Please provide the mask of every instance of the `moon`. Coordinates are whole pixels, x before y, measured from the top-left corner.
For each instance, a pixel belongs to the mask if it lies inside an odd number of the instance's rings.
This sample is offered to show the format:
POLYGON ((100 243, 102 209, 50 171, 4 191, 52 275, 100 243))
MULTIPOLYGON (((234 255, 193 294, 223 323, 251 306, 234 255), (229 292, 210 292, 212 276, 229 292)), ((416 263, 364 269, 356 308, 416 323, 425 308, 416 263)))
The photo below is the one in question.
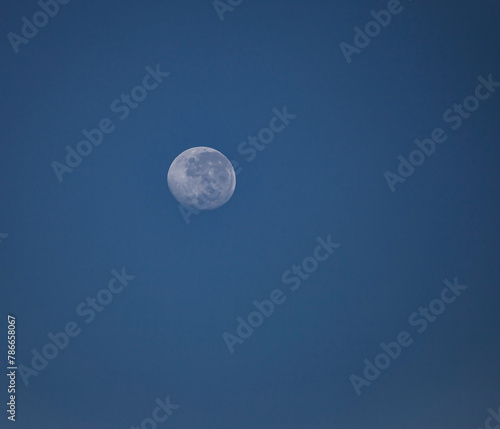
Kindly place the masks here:
POLYGON ((175 199, 184 206, 193 207, 199 210, 213 210, 225 204, 230 199, 234 192, 236 184, 236 174, 230 161, 220 152, 212 148, 200 146, 188 149, 176 157, 170 167, 167 176, 168 186, 175 199))

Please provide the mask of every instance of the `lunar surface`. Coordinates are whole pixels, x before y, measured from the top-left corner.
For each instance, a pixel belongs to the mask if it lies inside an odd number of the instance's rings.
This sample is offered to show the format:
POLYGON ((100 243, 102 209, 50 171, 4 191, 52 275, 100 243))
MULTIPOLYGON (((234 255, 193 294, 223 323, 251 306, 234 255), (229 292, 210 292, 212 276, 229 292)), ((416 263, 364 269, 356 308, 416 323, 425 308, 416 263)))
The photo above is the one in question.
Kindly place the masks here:
POLYGON ((221 153, 214 149, 207 147, 194 147, 183 152, 175 158, 170 167, 167 176, 169 189, 178 202, 185 206, 193 207, 199 210, 212 210, 225 204, 232 197, 236 184, 236 176, 231 162, 221 153))

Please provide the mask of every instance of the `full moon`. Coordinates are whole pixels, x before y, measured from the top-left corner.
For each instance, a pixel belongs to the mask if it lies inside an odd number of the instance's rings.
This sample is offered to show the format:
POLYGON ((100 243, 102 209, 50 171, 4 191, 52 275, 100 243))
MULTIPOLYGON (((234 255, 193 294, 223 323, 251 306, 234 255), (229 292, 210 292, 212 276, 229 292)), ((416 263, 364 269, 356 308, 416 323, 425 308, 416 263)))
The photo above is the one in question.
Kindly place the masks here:
POLYGON ((223 154, 216 150, 208 147, 195 147, 186 150, 176 157, 170 167, 167 176, 168 185, 171 192, 177 201, 183 205, 201 210, 212 210, 225 204, 232 197, 236 184, 236 176, 232 164, 223 154))

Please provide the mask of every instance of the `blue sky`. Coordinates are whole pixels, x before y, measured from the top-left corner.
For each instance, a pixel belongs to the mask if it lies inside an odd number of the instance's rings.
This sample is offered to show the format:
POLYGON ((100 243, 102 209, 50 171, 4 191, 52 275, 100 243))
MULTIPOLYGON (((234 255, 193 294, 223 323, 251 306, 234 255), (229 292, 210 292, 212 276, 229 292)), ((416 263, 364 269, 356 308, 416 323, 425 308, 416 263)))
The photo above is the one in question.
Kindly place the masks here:
MULTIPOLYGON (((388 1, 244 1, 220 17, 211 1, 98 2, 70 0, 16 52, 7 34, 22 35, 23 17, 31 21, 41 7, 34 1, 5 2, 0 6, 2 94, 0 218, 0 255, 1 313, 16 315, 18 363, 32 368, 33 350, 40 351, 71 321, 81 330, 39 374, 25 381, 17 372, 17 428, 131 428, 151 417, 157 398, 181 405, 159 428, 359 428, 479 428, 500 405, 498 256, 500 88, 492 87, 488 98, 479 102, 456 130, 442 115, 476 93, 480 76, 500 83, 500 8, 497 1, 439 3, 400 1, 401 12, 347 62, 339 44, 354 45, 355 27, 365 28, 372 10, 388 9, 388 1), (235 193, 223 208, 193 216, 187 225, 167 186, 166 175, 173 158, 192 146, 210 146, 240 164, 235 193), (381 351, 380 344, 394 342, 403 330, 415 340, 358 396, 349 377, 363 376, 365 358, 372 362, 381 351), (274 289, 280 289, 287 299, 230 354, 222 334, 236 334, 239 316, 245 320, 255 308, 253 301, 269 300, 274 289), (417 139, 427 139, 438 128, 448 137, 392 192, 383 173, 398 173, 398 155, 408 160, 417 139), (408 323, 411 315, 440 297, 446 280, 453 281, 467 286, 422 333, 408 323), (269 125, 276 112, 286 110, 296 116, 250 163, 237 146, 269 125), (319 239, 328 240, 341 244, 293 291, 282 280, 283 273, 314 255, 319 239), (104 122, 106 130, 99 145, 59 181, 52 163, 65 164, 68 146, 74 150, 87 132, 104 122), (152 69, 167 73, 126 116, 122 96, 131 93, 152 69), (98 296, 113 299, 88 324, 80 313, 98 296)), ((5 379, 0 397, 7 400, 5 379)), ((485 99, 485 84, 478 94, 485 99)))

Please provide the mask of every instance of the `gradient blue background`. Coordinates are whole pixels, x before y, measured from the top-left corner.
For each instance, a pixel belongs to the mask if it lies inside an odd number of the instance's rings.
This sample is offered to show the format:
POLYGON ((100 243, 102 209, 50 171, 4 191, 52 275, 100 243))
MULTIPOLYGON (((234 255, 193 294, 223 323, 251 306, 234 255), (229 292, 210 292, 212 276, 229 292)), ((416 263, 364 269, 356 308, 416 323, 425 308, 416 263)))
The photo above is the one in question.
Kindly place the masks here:
MULTIPOLYGON (((363 26, 387 1, 245 1, 221 21, 210 1, 70 1, 16 56, 6 36, 9 31, 20 33, 22 16, 31 17, 39 8, 34 1, 8 1, 0 5, 2 115, 0 169, 0 233, 10 234, 0 245, 1 318, 14 313, 18 321, 18 359, 29 366, 32 348, 42 349, 49 332, 61 331, 70 319, 78 322, 83 332, 26 387, 19 376, 17 424, 9 424, 3 410, 0 427, 71 429, 128 428, 151 416, 155 398, 168 396, 181 407, 160 427, 229 429, 470 428, 482 427, 488 407, 500 407, 499 284, 499 139, 500 89, 482 106, 392 194, 382 174, 397 168, 397 155, 409 156, 415 138, 424 138, 443 124, 442 112, 474 92, 479 74, 500 80, 500 6, 497 1, 403 2, 404 10, 348 65, 338 44, 353 41, 353 26, 363 26), (184 221, 165 181, 169 165, 179 153, 192 146, 211 146, 242 165, 234 196, 223 208, 184 221), (381 341, 393 341, 408 325, 408 315, 440 295, 443 279, 456 277, 469 287, 380 377, 358 397, 349 380, 351 373, 362 374, 364 358, 374 359, 381 341), (252 311, 252 301, 264 299, 281 284, 281 273, 313 252, 316 237, 329 235, 342 246, 253 334, 230 355, 221 335, 236 330, 236 318, 252 311), (75 147, 83 128, 94 128, 105 116, 113 119, 117 129, 60 184, 50 163, 64 160, 66 144, 75 147), (111 270, 123 267, 137 278, 88 326, 74 311, 77 305, 107 285, 111 270), (111 102, 141 82, 147 65, 172 73, 124 122, 109 110, 111 102), (237 151, 238 144, 268 125, 273 110, 285 106, 298 117, 250 164, 237 151)), ((7 377, 0 387, 1 403, 6 401, 7 377)))

